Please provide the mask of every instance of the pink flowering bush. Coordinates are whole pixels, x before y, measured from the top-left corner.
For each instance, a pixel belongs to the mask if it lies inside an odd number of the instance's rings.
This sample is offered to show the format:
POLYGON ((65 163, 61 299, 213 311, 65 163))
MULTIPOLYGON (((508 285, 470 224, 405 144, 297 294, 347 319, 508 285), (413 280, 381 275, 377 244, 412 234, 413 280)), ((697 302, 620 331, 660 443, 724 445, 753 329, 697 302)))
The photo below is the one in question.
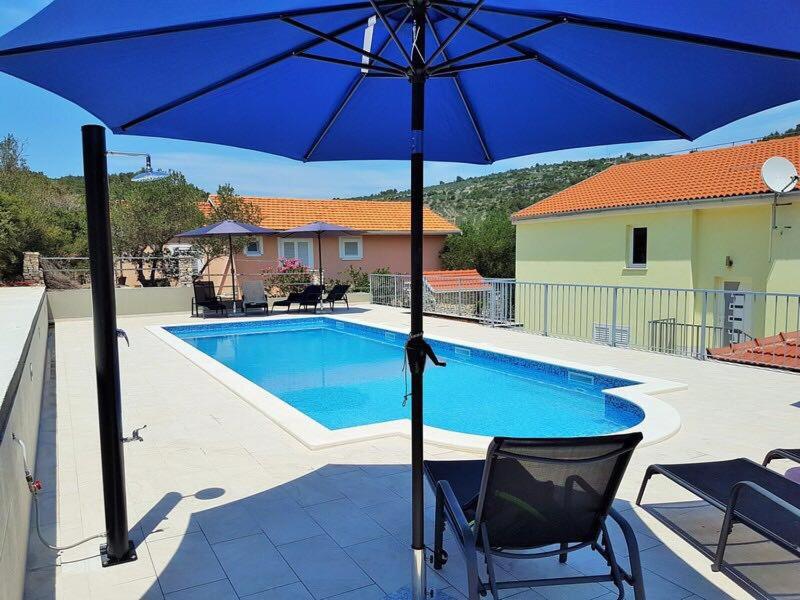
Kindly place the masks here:
POLYGON ((314 279, 313 274, 309 270, 299 259, 293 258, 281 258, 275 266, 271 265, 262 271, 262 276, 264 280, 266 290, 268 295, 274 297, 284 297, 293 291, 300 291, 314 279))

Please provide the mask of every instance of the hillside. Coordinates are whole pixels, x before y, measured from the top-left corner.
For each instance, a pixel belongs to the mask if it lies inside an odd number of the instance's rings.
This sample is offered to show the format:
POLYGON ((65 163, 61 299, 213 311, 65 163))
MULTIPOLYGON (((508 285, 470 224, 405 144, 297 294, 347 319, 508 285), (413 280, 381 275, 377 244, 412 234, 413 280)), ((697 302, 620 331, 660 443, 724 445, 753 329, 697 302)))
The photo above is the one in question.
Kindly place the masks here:
MULTIPOLYGON (((623 156, 545 164, 536 164, 527 168, 517 169, 471 178, 457 177, 455 181, 444 182, 426 187, 424 194, 426 204, 446 217, 459 223, 481 217, 490 212, 498 211, 508 215, 547 197, 603 170, 614 164, 652 158, 656 156, 627 154, 623 156)), ((359 200, 394 200, 409 197, 409 190, 389 189, 372 195, 353 198, 359 200)), ((800 134, 800 124, 788 130, 772 132, 760 139, 773 139, 800 134)))
MULTIPOLYGON (((547 197, 603 170, 614 164, 653 157, 649 155, 629 155, 621 157, 605 158, 547 164, 536 164, 530 167, 469 178, 458 177, 453 182, 443 182, 425 188, 425 202, 432 208, 452 220, 461 221, 497 210, 509 214, 547 197)), ((399 191, 391 188, 373 195, 354 198, 361 200, 394 200, 408 197, 409 190, 399 191)))

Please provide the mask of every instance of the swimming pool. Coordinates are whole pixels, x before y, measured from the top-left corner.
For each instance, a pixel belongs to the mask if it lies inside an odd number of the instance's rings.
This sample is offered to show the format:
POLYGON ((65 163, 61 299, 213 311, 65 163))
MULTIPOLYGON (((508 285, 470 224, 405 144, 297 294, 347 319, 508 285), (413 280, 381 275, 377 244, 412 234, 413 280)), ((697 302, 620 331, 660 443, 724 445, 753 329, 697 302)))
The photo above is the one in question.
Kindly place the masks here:
MULTIPOLYGON (((330 431, 357 429, 409 419, 410 407, 404 400, 403 346, 406 335, 395 331, 324 317, 278 319, 164 327, 165 331, 330 431)), ((629 429, 643 422, 645 411, 635 403, 605 391, 641 384, 637 381, 438 340, 429 340, 437 354, 448 363, 447 368, 427 368, 425 383, 425 422, 430 428, 475 436, 567 437, 610 433, 629 429)))

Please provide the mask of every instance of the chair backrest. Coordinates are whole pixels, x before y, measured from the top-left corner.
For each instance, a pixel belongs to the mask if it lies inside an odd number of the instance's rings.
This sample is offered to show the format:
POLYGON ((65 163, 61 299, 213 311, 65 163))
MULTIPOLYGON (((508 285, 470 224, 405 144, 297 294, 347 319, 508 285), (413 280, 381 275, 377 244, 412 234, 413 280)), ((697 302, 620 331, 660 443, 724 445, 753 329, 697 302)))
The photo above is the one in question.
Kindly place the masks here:
POLYGON ((350 284, 337 284, 329 291, 326 300, 329 301, 335 301, 342 300, 345 295, 350 288, 350 284))
POLYGON ((316 285, 308 285, 302 292, 302 301, 318 301, 322 297, 323 291, 322 286, 314 284, 316 285))
POLYGON ((216 299, 215 287, 213 281, 195 281, 193 284, 195 299, 197 303, 208 302, 216 299))
POLYGON ((246 281, 242 283, 242 291, 243 301, 246 303, 263 303, 267 302, 264 290, 264 286, 262 281, 246 281))
POLYGON ((609 510, 633 451, 642 438, 641 433, 637 433, 581 438, 494 438, 488 449, 476 514, 476 526, 485 527, 491 549, 513 549, 534 548, 555 543, 586 543, 596 540, 603 522, 609 510))

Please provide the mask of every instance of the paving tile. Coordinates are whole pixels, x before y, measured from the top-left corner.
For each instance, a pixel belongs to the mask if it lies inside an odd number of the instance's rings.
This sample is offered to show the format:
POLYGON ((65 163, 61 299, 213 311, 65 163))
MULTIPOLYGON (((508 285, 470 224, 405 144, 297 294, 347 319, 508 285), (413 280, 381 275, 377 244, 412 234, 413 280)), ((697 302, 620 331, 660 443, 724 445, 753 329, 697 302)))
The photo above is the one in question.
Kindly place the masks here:
POLYGON ((304 476, 288 484, 287 487, 289 494, 300 506, 304 507, 311 506, 318 503, 343 498, 343 495, 331 481, 332 477, 323 477, 312 473, 304 476))
POLYGON ((386 594, 378 585, 372 585, 355 590, 331 597, 325 600, 383 600, 386 598, 386 594))
POLYGON ((182 536, 172 537, 147 543, 163 592, 168 593, 223 579, 226 575, 207 540, 202 533, 198 532, 182 536))
POLYGON ((131 581, 117 585, 109 586, 91 587, 91 598, 99 600, 107 600, 112 598, 115 600, 163 600, 164 596, 156 578, 152 577, 131 581))
POLYGON ((194 513, 195 518, 210 544, 247 536, 260 532, 260 527, 242 502, 236 502, 206 509, 194 513))
POLYGON ((274 547, 263 533, 218 543, 212 547, 236 592, 240 596, 251 594, 295 582, 297 577, 278 551, 274 547))
POLYGON ((367 586, 374 583, 353 560, 327 534, 279 546, 278 549, 306 587, 317 600, 367 586))
POLYGON ((373 477, 361 470, 349 472, 328 478, 337 489, 361 508, 383 503, 400 498, 399 494, 391 487, 397 483, 388 477, 373 477))
POLYGON ((381 537, 388 533, 370 517, 360 509, 350 500, 345 498, 315 505, 306 509, 307 513, 315 520, 336 543, 343 547, 381 537))
MULTIPOLYGON (((387 593, 391 593, 409 584, 412 574, 411 570, 412 562, 410 549, 390 535, 380 538, 345 548, 345 550, 372 579, 387 593)), ((436 590, 445 588, 451 585, 440 577, 432 570, 428 568, 427 583, 429 587, 436 590)))
POLYGON ((166 595, 166 600, 239 600, 230 583, 226 578, 218 581, 194 587, 171 593, 166 595))
POLYGON ((322 534, 323 530, 313 518, 292 499, 263 501, 259 497, 245 501, 245 506, 260 527, 275 545, 280 545, 316 536, 322 534))
POLYGON ((295 583, 275 588, 262 592, 251 595, 243 596, 241 600, 313 600, 313 596, 308 591, 302 583, 295 583))

